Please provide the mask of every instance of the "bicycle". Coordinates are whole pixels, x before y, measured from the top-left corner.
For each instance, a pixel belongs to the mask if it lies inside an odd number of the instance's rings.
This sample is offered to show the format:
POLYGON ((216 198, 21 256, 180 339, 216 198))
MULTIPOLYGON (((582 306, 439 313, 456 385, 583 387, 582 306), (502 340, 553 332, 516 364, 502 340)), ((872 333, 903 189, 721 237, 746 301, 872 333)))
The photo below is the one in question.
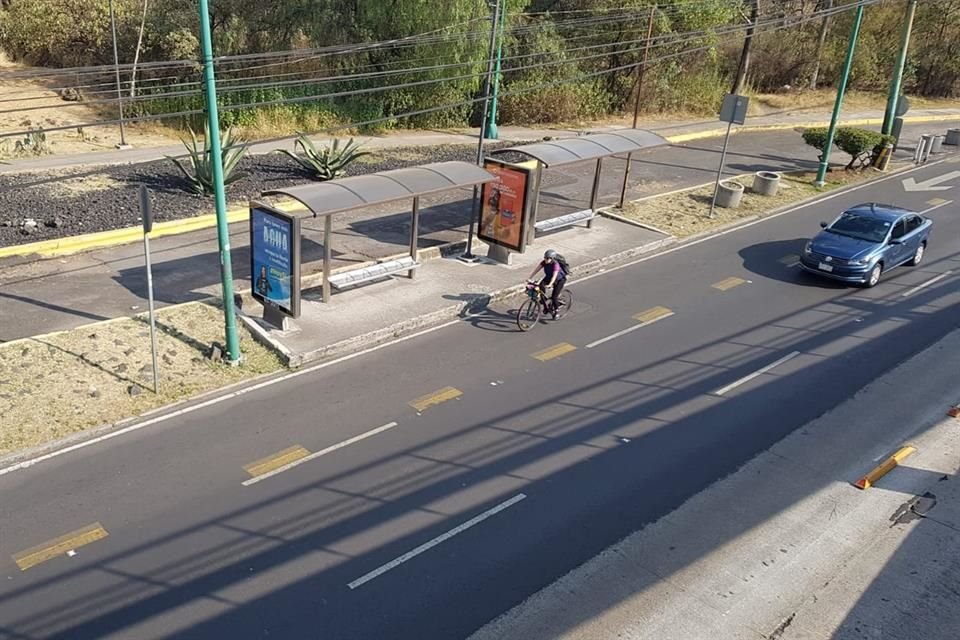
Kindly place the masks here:
MULTIPOLYGON (((550 307, 551 299, 546 296, 544 290, 538 283, 528 282, 526 286, 526 293, 528 298, 520 307, 517 312, 516 322, 521 331, 527 331, 537 324, 542 316, 553 312, 550 307)), ((556 320, 562 318, 572 305, 573 296, 569 289, 565 289, 559 294, 556 320)))

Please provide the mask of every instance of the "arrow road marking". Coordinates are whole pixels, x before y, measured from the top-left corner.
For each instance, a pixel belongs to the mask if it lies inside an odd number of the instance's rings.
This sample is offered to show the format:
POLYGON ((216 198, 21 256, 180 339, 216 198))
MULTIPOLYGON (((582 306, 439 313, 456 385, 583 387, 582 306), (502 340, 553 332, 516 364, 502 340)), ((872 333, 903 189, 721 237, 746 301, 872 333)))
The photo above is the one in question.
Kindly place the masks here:
POLYGON ((952 171, 945 174, 928 179, 924 181, 918 182, 912 177, 902 180, 902 184, 905 191, 909 192, 922 191, 942 191, 951 189, 954 185, 937 186, 941 183, 960 177, 960 171, 952 171))

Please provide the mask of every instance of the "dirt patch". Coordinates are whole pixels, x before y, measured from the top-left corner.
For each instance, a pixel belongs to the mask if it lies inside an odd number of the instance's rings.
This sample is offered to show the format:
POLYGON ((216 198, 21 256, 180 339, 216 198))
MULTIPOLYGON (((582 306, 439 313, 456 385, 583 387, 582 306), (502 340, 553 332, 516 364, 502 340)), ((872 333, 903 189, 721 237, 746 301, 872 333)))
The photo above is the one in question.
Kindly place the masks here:
POLYGON ((158 362, 160 378, 160 394, 153 394, 149 325, 145 316, 103 322, 64 332, 0 344, 0 456, 53 441, 91 428, 141 414, 145 411, 258 375, 279 370, 283 366, 274 354, 255 342, 251 334, 240 326, 242 361, 238 367, 213 362, 207 356, 213 343, 223 343, 223 319, 221 310, 207 303, 193 303, 160 310, 157 315, 158 362))
POLYGON ((746 187, 739 207, 735 209, 716 207, 713 217, 709 216, 714 187, 712 185, 630 203, 621 211, 616 211, 619 215, 656 228, 680 238, 685 237, 735 222, 746 217, 766 215, 777 209, 843 186, 858 183, 885 175, 871 168, 861 172, 832 171, 827 174, 826 184, 822 187, 813 186, 816 174, 811 172, 794 172, 782 174, 779 191, 773 196, 764 196, 752 191, 753 174, 742 175, 732 179, 746 187))

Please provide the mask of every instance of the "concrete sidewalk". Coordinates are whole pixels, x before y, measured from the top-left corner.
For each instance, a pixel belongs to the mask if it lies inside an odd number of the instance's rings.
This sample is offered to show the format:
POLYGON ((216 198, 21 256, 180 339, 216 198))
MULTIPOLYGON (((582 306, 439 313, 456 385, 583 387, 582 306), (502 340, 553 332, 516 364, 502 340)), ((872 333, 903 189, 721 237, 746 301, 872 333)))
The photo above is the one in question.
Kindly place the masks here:
POLYGON ((943 417, 950 405, 960 402, 960 378, 955 374, 960 335, 958 330, 868 386, 852 399, 772 447, 731 476, 698 495, 661 520, 626 538, 471 636, 471 640, 522 638, 529 640, 607 640, 611 638, 663 640, 828 640, 951 640, 960 636, 960 558, 960 419, 943 417), (851 484, 908 440, 918 450, 867 491, 856 489, 851 484))

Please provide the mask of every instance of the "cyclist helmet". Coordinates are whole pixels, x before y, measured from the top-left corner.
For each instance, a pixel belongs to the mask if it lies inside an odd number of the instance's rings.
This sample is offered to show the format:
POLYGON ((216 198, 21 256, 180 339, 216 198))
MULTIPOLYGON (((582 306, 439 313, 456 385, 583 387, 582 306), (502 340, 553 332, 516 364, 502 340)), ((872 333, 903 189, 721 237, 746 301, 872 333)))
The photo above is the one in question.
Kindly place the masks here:
POLYGON ((554 260, 556 259, 558 255, 557 251, 556 251, 552 249, 548 249, 544 254, 544 259, 549 259, 554 260))

